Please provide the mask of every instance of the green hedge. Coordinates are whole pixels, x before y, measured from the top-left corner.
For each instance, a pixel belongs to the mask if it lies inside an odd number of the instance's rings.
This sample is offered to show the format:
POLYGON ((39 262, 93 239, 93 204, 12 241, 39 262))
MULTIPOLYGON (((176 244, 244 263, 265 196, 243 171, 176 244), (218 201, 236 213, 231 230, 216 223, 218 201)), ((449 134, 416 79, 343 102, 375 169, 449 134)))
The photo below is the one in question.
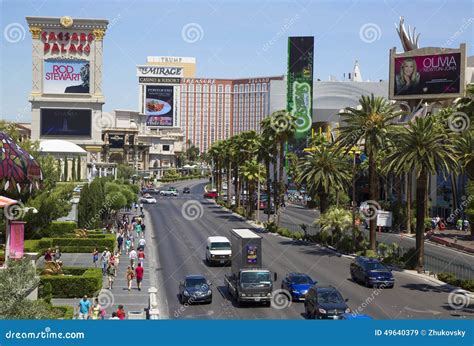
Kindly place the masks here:
POLYGON ((85 295, 92 296, 98 292, 102 288, 103 276, 100 268, 76 268, 64 267, 63 270, 64 275, 53 275, 49 276, 43 275, 40 276, 41 284, 39 290, 39 298, 44 296, 43 288, 46 283, 50 283, 52 288, 52 294, 53 298, 79 298, 85 295))
POLYGON ((463 289, 474 292, 474 280, 465 280, 457 279, 455 275, 452 273, 448 273, 445 272, 437 274, 438 279, 451 285, 463 288, 463 289))
POLYGON ((100 235, 93 235, 87 238, 72 238, 74 237, 67 238, 63 237, 51 238, 45 238, 34 240, 25 240, 25 252, 33 252, 44 253, 49 248, 53 248, 58 245, 62 253, 91 253, 96 246, 102 252, 106 247, 112 250, 115 248, 116 238, 114 234, 102 234, 100 235))
POLYGON ((47 230, 47 234, 51 237, 55 237, 68 234, 73 233, 74 229, 77 229, 77 223, 73 221, 53 221, 49 226, 47 230))
POLYGON ((73 319, 74 315, 74 307, 65 305, 61 306, 53 306, 52 309, 56 319, 66 319, 68 320, 73 319))
POLYGON ((165 182, 170 182, 186 180, 197 179, 207 178, 209 176, 193 175, 189 175, 187 176, 168 177, 163 177, 158 181, 165 182))

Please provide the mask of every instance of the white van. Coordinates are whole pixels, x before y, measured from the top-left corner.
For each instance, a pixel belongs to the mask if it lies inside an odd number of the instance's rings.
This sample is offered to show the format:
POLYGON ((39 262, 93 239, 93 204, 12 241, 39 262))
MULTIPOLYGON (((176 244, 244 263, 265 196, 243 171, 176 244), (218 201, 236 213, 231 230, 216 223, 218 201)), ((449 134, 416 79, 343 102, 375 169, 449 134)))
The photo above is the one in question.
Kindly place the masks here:
POLYGON ((217 264, 230 264, 232 255, 231 244, 228 238, 221 236, 212 236, 207 238, 206 251, 206 261, 208 265, 217 264))

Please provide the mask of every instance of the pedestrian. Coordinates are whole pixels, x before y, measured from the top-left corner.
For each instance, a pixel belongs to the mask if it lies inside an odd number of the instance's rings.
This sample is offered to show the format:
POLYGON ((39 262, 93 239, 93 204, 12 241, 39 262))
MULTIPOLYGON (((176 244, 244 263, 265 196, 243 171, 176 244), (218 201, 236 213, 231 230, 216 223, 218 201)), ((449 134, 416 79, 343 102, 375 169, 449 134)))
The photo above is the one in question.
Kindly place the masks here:
POLYGON ((142 223, 141 224, 142 235, 145 236, 145 225, 146 224, 142 223))
POLYGON ((109 289, 112 290, 115 277, 116 273, 116 270, 114 266, 110 263, 109 264, 107 268, 107 274, 109 285, 109 289))
POLYGON ((127 241, 126 239, 125 244, 126 253, 128 256, 132 243, 132 242, 130 238, 131 237, 127 237, 127 241))
POLYGON ((139 248, 138 254, 137 255, 139 263, 140 266, 141 264, 142 268, 144 264, 145 254, 143 248, 139 248))
POLYGON ((120 320, 124 320, 126 316, 125 311, 123 305, 119 305, 118 308, 117 313, 116 311, 117 316, 120 320))
POLYGON ((99 305, 99 300, 100 299, 96 298, 94 299, 94 303, 91 309, 90 310, 90 317, 93 321, 94 320, 102 319, 102 310, 103 310, 100 304, 99 305))
POLYGON ((137 223, 135 226, 135 230, 137 234, 137 237, 140 237, 141 231, 142 230, 141 227, 140 223, 137 223))
POLYGON ((113 320, 120 320, 117 314, 118 313, 114 311, 113 313, 112 311, 112 316, 108 319, 113 320))
POLYGON ((143 279, 144 271, 144 270, 140 262, 135 270, 136 279, 137 283, 138 290, 141 291, 141 283, 143 279))
POLYGON ((130 263, 130 265, 133 269, 135 266, 135 262, 137 259, 137 253, 135 249, 132 249, 130 252, 129 257, 130 263))
POLYGON ((108 263, 107 250, 105 250, 102 252, 101 259, 100 257, 102 272, 104 276, 106 275, 106 271, 108 263))
MULTIPOLYGON (((132 283, 135 275, 133 269, 132 270, 131 266, 128 266, 126 274, 126 276, 128 288, 129 292, 131 289, 132 283)), ((120 309, 120 306, 119 307, 120 309)))
POLYGON ((469 232, 470 227, 469 220, 465 219, 463 222, 463 230, 467 232, 468 230, 469 232))
POLYGON ((53 257, 54 261, 59 261, 61 257, 61 255, 62 255, 58 245, 56 245, 54 255, 53 253, 53 257))
POLYGON ((458 230, 462 230, 463 226, 463 222, 462 219, 459 218, 456 222, 456 229, 458 230))
POLYGON ((52 261, 52 255, 51 248, 48 248, 44 255, 44 260, 45 262, 49 262, 52 261))
POLYGON ((138 249, 142 249, 144 250, 146 245, 146 241, 142 235, 142 237, 138 242, 138 249))
POLYGON ((79 319, 83 320, 88 319, 90 311, 90 303, 88 299, 87 295, 84 295, 82 299, 79 302, 79 314, 78 319, 79 319))
POLYGON ((122 232, 120 232, 117 238, 117 242, 118 250, 121 254, 122 249, 122 245, 124 240, 122 232))
POLYGON ((92 254, 94 266, 97 268, 97 264, 99 257, 99 253, 98 248, 94 248, 94 250, 92 254))
POLYGON ((142 215, 143 212, 143 203, 140 203, 140 211, 142 215))

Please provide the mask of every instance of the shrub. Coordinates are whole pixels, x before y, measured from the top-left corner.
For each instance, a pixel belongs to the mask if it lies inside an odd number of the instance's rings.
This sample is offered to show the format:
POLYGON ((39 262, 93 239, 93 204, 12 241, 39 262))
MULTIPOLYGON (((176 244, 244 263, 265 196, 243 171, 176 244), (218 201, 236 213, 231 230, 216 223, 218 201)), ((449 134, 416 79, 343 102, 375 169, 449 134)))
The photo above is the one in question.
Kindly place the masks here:
POLYGON ((52 294, 52 287, 50 282, 46 282, 43 288, 43 297, 46 303, 51 304, 52 294))
POLYGON ((291 235, 292 238, 296 240, 302 240, 304 236, 305 235, 301 232, 292 232, 291 235))
POLYGON ((378 255, 375 251, 371 250, 365 250, 364 252, 364 256, 370 258, 378 258, 378 255))
POLYGON ((345 253, 352 253, 353 251, 354 244, 351 236, 343 236, 340 240, 337 245, 337 249, 342 252, 345 253))
POLYGON ((115 248, 116 237, 112 234, 94 234, 90 237, 84 238, 61 237, 51 238, 44 238, 36 240, 26 240, 24 247, 26 252, 36 252, 43 254, 48 248, 52 248, 58 245, 62 253, 87 253, 92 251, 96 246, 102 252, 106 247, 112 250, 115 248))
POLYGON ((55 237, 68 234, 73 233, 74 230, 77 229, 77 223, 73 221, 53 221, 49 226, 47 230, 47 233, 49 237, 55 237))
POLYGON ((62 306, 53 306, 52 309, 54 316, 57 319, 73 319, 74 315, 74 308, 71 306, 64 305, 62 306))
POLYGON ((66 267, 62 269, 65 275, 53 275, 49 276, 43 275, 40 276, 41 284, 39 291, 39 297, 43 298, 45 295, 45 288, 48 283, 52 286, 52 296, 55 298, 78 298, 85 295, 92 296, 98 292, 102 287, 103 278, 102 273, 100 268, 70 268, 66 267))
POLYGON ((268 232, 272 233, 276 233, 277 231, 277 226, 275 222, 271 221, 267 223, 264 223, 265 230, 268 232))
POLYGON ((452 273, 443 272, 438 274, 437 275, 438 279, 451 285, 460 287, 463 289, 470 291, 474 291, 474 280, 465 280, 457 279, 455 275, 452 273))

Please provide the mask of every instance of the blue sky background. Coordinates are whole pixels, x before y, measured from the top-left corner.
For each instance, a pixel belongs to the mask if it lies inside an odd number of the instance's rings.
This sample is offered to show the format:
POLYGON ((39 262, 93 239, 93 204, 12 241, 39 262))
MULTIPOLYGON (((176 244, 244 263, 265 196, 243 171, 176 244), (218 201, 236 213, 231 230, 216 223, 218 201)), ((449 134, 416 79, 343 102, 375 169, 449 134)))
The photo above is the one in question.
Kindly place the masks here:
POLYGON ((169 1, 133 0, 128 1, 68 0, 0 0, 0 51, 0 118, 26 121, 31 119, 28 95, 31 89, 31 37, 25 20, 25 16, 65 16, 108 19, 110 23, 104 41, 104 67, 103 90, 106 100, 104 111, 116 109, 138 109, 138 88, 135 65, 145 63, 148 55, 192 56, 197 59, 197 77, 215 77, 230 78, 281 75, 286 72, 287 36, 315 35, 315 79, 327 80, 330 74, 342 80, 342 75, 352 70, 355 59, 359 59, 363 80, 388 79, 388 50, 395 46, 401 49, 394 25, 403 14, 406 23, 416 27, 421 34, 420 46, 458 47, 461 42, 468 42, 468 55, 473 55, 474 21, 473 2, 469 0, 453 1, 422 1, 418 0, 396 1, 306 1, 169 1), (182 29, 189 23, 198 23, 197 41, 191 43, 182 38, 182 29), (13 43, 6 40, 6 29, 14 23, 21 24, 18 42, 13 43), (363 26, 375 29, 370 37, 370 30, 360 36, 363 26))

